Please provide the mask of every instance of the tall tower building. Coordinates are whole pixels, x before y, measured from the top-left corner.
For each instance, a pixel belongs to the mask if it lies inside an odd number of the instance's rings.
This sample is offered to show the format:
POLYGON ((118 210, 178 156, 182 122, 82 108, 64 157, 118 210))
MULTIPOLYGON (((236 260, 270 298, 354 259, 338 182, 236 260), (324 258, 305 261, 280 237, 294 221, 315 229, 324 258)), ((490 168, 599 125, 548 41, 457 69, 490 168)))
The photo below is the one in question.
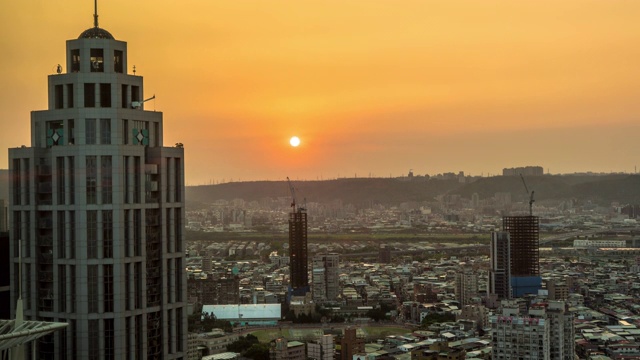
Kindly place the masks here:
POLYGON ((296 208, 294 205, 289 215, 289 243, 290 261, 289 265, 290 269, 290 285, 295 295, 303 295, 308 292, 309 288, 308 273, 307 224, 307 212, 302 208, 296 208))
POLYGON ((339 281, 339 265, 340 261, 339 254, 335 253, 331 253, 329 254, 321 254, 313 257, 312 266, 312 290, 313 300, 316 302, 323 302, 336 300, 340 292, 339 281))
POLYGON ((37 357, 43 359, 176 359, 186 357, 187 326, 186 315, 186 282, 183 235, 184 213, 184 153, 182 147, 163 147, 163 118, 161 112, 144 111, 143 78, 127 72, 127 42, 117 40, 107 31, 98 26, 97 5, 93 26, 66 43, 66 73, 59 66, 57 74, 48 76, 48 110, 31 112, 31 146, 9 149, 10 185, 10 204, 11 300, 14 305, 18 295, 18 242, 22 239, 23 269, 22 293, 26 319, 70 323, 66 331, 45 337, 38 344, 37 357))
POLYGON ((539 220, 537 216, 507 216, 503 218, 503 231, 508 232, 510 240, 510 263, 512 296, 519 297, 527 293, 536 293, 541 288, 541 284, 539 260, 539 220))
POLYGON ((465 267, 456 273, 456 283, 455 292, 456 298, 460 303, 462 305, 469 305, 473 303, 473 298, 478 296, 478 276, 471 267, 465 267))
POLYGON ((488 293, 496 297, 497 300, 509 299, 511 296, 511 284, 510 280, 511 276, 510 253, 510 237, 508 232, 493 232, 491 237, 490 252, 490 268, 489 272, 488 293))
POLYGON ((521 315, 516 308, 504 306, 501 315, 491 317, 493 359, 529 359, 562 360, 575 359, 575 330, 573 321, 574 315, 563 302, 535 303, 529 310, 527 315, 521 315))

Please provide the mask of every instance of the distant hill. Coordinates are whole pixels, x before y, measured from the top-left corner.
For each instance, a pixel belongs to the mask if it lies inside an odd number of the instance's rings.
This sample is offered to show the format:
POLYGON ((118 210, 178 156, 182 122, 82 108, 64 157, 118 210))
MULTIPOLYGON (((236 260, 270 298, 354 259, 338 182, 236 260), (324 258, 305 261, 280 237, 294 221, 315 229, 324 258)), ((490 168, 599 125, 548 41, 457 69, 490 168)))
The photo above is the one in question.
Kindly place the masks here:
MULTIPOLYGON (((397 204, 408 201, 433 201, 435 196, 446 193, 460 186, 456 180, 437 180, 428 181, 424 180, 404 181, 400 179, 378 178, 355 178, 320 181, 293 181, 298 201, 306 197, 307 202, 327 202, 339 199, 346 203, 350 203, 357 206, 371 204, 397 204)), ((207 203, 220 199, 229 200, 240 198, 248 201, 259 200, 266 197, 291 197, 287 181, 259 181, 257 182, 237 182, 214 185, 194 186, 187 188, 187 200, 207 203)))
MULTIPOLYGON (((411 180, 392 178, 360 178, 317 181, 293 181, 299 202, 304 198, 309 202, 328 202, 338 199, 346 204, 350 203, 359 206, 375 204, 394 205, 410 201, 433 201, 436 196, 448 194, 459 195, 464 198, 471 198, 473 193, 478 193, 481 199, 489 198, 500 192, 511 192, 513 201, 522 201, 528 197, 520 177, 499 176, 479 179, 469 184, 463 184, 455 180, 428 180, 419 178, 411 180)), ((640 204, 640 175, 608 175, 598 176, 556 175, 526 177, 527 187, 535 192, 535 200, 574 198, 581 201, 591 201, 604 205, 614 202, 640 204)), ((239 198, 249 201, 259 200, 264 198, 291 197, 287 181, 258 181, 256 182, 237 182, 214 185, 192 186, 187 188, 187 200, 206 203, 221 199, 228 200, 239 198)))

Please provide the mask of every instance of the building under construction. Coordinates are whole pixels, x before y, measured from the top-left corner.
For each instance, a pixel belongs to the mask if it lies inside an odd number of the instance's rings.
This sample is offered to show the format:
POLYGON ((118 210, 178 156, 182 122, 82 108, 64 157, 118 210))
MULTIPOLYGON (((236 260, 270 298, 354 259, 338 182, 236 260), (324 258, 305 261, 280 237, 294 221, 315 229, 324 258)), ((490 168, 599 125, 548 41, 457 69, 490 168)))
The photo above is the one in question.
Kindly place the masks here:
POLYGON ((539 218, 536 216, 507 216, 503 218, 503 230, 509 232, 510 242, 510 249, 511 277, 531 277, 540 275, 539 258, 539 218))
POLYGON ((307 233, 307 214, 303 209, 294 207, 289 215, 289 228, 290 278, 290 284, 294 294, 302 294, 308 292, 309 287, 308 276, 307 233))

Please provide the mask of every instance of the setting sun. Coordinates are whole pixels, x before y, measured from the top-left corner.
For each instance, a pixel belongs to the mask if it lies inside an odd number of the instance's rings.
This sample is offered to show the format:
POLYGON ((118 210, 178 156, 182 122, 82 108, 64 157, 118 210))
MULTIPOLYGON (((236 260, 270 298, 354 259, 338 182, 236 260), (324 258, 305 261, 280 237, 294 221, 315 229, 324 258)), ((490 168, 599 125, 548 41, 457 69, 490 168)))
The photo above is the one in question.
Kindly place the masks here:
POLYGON ((289 140, 291 146, 296 147, 300 145, 300 140, 297 136, 293 136, 292 138, 291 136, 290 142, 289 140))

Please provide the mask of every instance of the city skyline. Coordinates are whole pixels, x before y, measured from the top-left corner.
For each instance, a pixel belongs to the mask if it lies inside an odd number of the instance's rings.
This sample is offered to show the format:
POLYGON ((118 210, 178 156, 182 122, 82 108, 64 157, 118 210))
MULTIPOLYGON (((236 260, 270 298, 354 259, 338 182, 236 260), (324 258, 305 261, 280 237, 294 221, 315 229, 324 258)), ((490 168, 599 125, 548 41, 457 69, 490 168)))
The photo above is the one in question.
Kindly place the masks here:
MULTIPOLYGON (((635 161, 628 155, 640 150, 633 136, 640 128, 637 122, 640 72, 636 68, 640 53, 634 46, 640 36, 636 19, 640 4, 625 2, 570 1, 555 3, 490 1, 486 2, 458 1, 445 3, 406 1, 400 6, 388 1, 352 2, 194 2, 183 3, 114 1, 99 3, 100 26, 109 29, 116 39, 126 38, 133 49, 126 72, 148 77, 144 97, 158 96, 144 106, 149 110, 163 111, 167 116, 165 144, 185 143, 186 183, 192 185, 225 179, 244 180, 316 179, 320 178, 401 176, 413 168, 415 174, 465 171, 468 175, 499 174, 502 168, 538 164, 553 173, 594 172, 635 172, 635 161), (291 136, 300 136, 301 144, 297 149, 288 144, 291 136)), ((93 2, 77 1, 60 15, 59 3, 2 3, 0 9, 6 18, 0 23, 6 55, 0 75, 5 86, 0 89, 3 131, 0 140, 7 148, 30 144, 28 111, 48 108, 44 76, 55 73, 57 64, 66 65, 59 39, 69 39, 92 24, 93 2)), ((0 168, 8 168, 6 157, 0 160, 0 168)))

